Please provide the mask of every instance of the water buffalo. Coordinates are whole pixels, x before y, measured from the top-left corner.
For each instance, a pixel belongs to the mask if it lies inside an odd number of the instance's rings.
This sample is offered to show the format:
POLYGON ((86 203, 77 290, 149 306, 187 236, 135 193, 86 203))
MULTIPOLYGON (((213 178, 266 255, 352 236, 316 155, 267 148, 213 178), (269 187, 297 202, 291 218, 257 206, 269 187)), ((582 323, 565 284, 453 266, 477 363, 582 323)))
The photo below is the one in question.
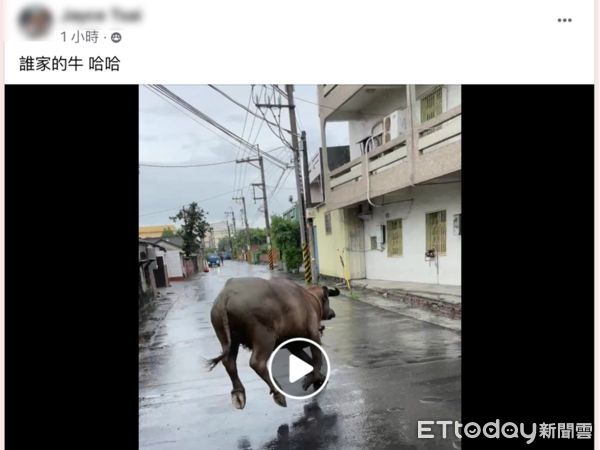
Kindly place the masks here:
MULTIPOLYGON (((215 301, 211 311, 211 321, 222 348, 222 352, 219 356, 206 361, 210 371, 221 361, 232 381, 233 388, 231 392, 232 402, 235 408, 243 409, 246 403, 245 390, 238 376, 236 365, 236 360, 240 344, 251 350, 250 366, 267 384, 275 402, 281 406, 286 406, 286 398, 272 386, 266 363, 276 346, 289 339, 300 337, 307 338, 319 344, 323 328, 320 321, 335 318, 335 312, 329 307, 329 296, 339 295, 339 290, 316 285, 305 288, 287 279, 233 278, 228 280, 215 301)), ((319 370, 322 364, 320 352, 314 352, 313 360, 302 349, 308 344, 301 343, 297 345, 291 345, 288 350, 316 368, 305 378, 303 386, 305 391, 312 383, 316 389, 323 383, 323 377, 319 370)))

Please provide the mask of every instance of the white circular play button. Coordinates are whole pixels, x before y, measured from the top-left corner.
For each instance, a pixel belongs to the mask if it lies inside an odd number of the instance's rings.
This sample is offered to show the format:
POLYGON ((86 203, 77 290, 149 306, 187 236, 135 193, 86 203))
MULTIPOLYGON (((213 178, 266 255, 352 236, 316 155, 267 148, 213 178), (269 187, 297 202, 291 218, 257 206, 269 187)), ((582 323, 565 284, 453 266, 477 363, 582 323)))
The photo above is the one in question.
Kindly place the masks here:
POLYGON ((286 397, 294 399, 308 399, 319 393, 325 386, 329 379, 330 373, 330 364, 328 356, 320 345, 310 339, 302 338, 293 338, 282 343, 272 353, 268 361, 268 369, 270 378, 276 389, 286 397))
POLYGON ((289 383, 293 383, 304 377, 304 376, 313 371, 313 366, 303 361, 297 357, 290 353, 289 358, 289 383))

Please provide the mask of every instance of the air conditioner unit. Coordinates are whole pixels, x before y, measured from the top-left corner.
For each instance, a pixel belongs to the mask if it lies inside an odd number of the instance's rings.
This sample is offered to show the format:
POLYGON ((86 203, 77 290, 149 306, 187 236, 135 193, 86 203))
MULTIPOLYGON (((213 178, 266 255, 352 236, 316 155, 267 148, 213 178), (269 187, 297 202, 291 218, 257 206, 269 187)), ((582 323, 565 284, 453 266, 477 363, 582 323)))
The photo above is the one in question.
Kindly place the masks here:
POLYGON ((406 117, 406 110, 396 110, 384 118, 383 123, 383 142, 384 144, 398 137, 401 133, 405 132, 407 128, 406 117))

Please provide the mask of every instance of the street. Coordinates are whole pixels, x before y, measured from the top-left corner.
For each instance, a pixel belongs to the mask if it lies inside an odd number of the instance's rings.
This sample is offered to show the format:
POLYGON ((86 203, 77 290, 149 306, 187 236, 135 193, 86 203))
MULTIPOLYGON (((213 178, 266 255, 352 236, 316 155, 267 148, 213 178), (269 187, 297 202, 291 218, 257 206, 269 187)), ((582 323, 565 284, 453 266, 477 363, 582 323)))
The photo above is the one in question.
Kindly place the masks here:
POLYGON ((228 278, 244 276, 271 277, 268 267, 229 261, 222 268, 195 275, 191 280, 175 283, 166 291, 177 293, 177 299, 159 326, 154 337, 139 353, 139 448, 166 449, 314 449, 318 448, 373 449, 460 448, 460 442, 453 439, 417 439, 417 420, 460 420, 461 364, 461 340, 460 333, 341 295, 329 299, 337 317, 327 322, 322 341, 331 362, 331 378, 325 389, 314 398, 304 401, 288 399, 287 409, 277 406, 269 394, 268 387, 248 365, 249 351, 241 348, 237 361, 239 376, 246 388, 247 402, 244 410, 235 410, 230 401, 231 381, 220 363, 211 373, 205 369, 203 358, 215 357, 222 351, 210 322, 209 312, 214 300, 228 278))

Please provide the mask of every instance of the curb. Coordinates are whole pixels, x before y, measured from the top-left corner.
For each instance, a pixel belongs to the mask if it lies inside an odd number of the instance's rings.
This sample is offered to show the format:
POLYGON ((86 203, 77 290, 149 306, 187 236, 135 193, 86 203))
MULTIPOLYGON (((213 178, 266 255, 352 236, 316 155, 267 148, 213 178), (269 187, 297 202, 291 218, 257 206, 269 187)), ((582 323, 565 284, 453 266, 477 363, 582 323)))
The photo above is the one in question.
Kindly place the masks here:
MULTIPOLYGON (((438 299, 432 298, 428 296, 415 294, 407 291, 398 291, 365 287, 353 287, 354 291, 369 293, 391 299, 398 300, 409 306, 418 308, 435 313, 447 318, 460 320, 462 316, 462 303, 453 303, 438 299)), ((350 296, 345 281, 334 277, 319 275, 319 282, 328 282, 337 287, 341 290, 346 292, 350 296)))
POLYGON ((176 300, 172 294, 164 294, 159 298, 155 299, 153 303, 146 305, 138 314, 139 319, 138 332, 138 348, 140 349, 151 346, 157 331, 176 300))
POLYGON ((462 315, 462 303, 457 304, 448 302, 438 299, 434 299, 429 297, 413 294, 409 292, 399 292, 380 289, 364 288, 359 289, 363 291, 369 291, 387 298, 393 298, 401 301, 409 306, 415 307, 427 310, 452 319, 460 320, 462 315))

